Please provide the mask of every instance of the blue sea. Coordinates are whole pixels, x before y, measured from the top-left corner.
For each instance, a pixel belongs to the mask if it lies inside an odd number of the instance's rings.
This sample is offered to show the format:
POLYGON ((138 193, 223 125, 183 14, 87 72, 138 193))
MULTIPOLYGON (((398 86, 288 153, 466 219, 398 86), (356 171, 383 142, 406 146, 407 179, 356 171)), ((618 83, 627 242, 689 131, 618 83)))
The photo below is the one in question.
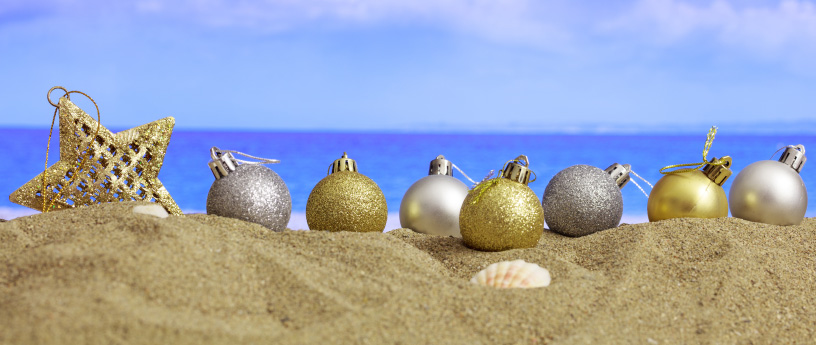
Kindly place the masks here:
MULTIPOLYGON (((531 168, 538 178, 528 186, 541 198, 548 182, 557 172, 571 165, 584 164, 605 168, 613 163, 631 164, 634 171, 654 184, 662 175, 657 171, 662 167, 673 164, 700 162, 707 132, 691 135, 596 135, 548 134, 544 135, 480 134, 335 133, 269 132, 216 132, 176 130, 173 134, 159 178, 185 213, 205 213, 207 193, 214 179, 207 164, 210 160, 209 149, 214 146, 267 158, 279 159, 281 163, 266 165, 281 176, 290 190, 293 206, 292 228, 306 228, 305 215, 306 202, 312 188, 326 175, 328 166, 345 152, 358 163, 359 171, 374 180, 384 192, 389 210, 388 229, 399 227, 398 211, 401 199, 407 189, 417 180, 427 175, 428 163, 441 153, 474 179, 479 181, 491 170, 500 170, 505 162, 523 154, 529 158, 531 168)), ((0 144, 4 149, 1 193, 7 195, 43 171, 48 129, 0 129, 0 144)), ((733 159, 733 176, 724 186, 727 193, 734 176, 745 166, 756 161, 770 159, 776 150, 787 145, 800 144, 816 149, 816 135, 729 135, 726 128, 721 128, 707 157, 730 155, 733 159)), ((647 222, 646 212, 647 197, 631 183, 623 188, 624 208, 623 223, 647 222)), ((809 192, 808 217, 816 216, 816 166, 805 165, 801 174, 809 192)), ((5 197, 0 200, 0 218, 8 219, 37 212, 11 203, 5 197)), ((58 134, 55 130, 49 165, 58 160, 58 134)), ((457 171, 454 176, 471 186, 457 171)), ((648 194, 649 187, 641 183, 648 194)))

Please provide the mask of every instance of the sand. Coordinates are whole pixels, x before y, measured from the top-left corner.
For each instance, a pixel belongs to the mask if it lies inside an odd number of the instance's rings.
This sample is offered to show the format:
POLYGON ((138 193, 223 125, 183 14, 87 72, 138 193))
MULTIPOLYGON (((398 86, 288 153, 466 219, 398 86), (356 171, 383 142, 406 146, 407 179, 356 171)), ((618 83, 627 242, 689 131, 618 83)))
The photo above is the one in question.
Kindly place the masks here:
POLYGON ((95 344, 560 344, 609 343, 658 344, 699 343, 811 343, 816 336, 816 219, 806 219, 801 226, 772 226, 735 219, 677 219, 647 224, 626 225, 576 239, 545 232, 536 248, 490 253, 466 249, 460 239, 423 235, 403 228, 386 233, 299 231, 271 232, 257 224, 198 214, 162 219, 130 212, 137 203, 119 203, 46 213, 0 223, 0 344, 88 343, 95 344), (498 289, 471 284, 468 279, 490 263, 521 258, 548 268, 554 277, 549 287, 533 289, 498 289))

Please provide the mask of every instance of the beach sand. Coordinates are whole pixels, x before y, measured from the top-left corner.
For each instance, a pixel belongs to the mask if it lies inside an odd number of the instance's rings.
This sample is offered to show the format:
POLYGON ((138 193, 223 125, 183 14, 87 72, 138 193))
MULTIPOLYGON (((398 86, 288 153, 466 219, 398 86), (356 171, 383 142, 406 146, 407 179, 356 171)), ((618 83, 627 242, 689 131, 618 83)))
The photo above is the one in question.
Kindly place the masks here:
POLYGON ((418 234, 404 228, 384 233, 301 231, 271 232, 259 225, 221 217, 196 214, 163 219, 131 212, 136 203, 114 203, 23 217, 0 224, 0 344, 82 343, 105 344, 560 344, 609 343, 654 344, 703 343, 812 343, 816 335, 816 220, 808 218, 799 226, 772 226, 735 219, 682 219, 623 226, 580 238, 570 238, 545 231, 536 248, 490 253, 464 248, 461 239, 418 234), (533 289, 498 289, 471 284, 468 279, 493 262, 516 259, 537 263, 551 271, 552 285, 533 289))

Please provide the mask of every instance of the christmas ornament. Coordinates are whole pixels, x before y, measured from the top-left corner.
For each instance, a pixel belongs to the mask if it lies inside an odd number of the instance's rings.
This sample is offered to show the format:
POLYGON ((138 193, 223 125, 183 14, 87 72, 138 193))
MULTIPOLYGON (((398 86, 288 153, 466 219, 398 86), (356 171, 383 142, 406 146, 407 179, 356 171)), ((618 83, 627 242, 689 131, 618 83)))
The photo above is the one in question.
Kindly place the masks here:
POLYGON ((526 185, 536 179, 530 180, 530 175, 534 173, 528 168, 529 162, 526 156, 522 155, 515 159, 507 162, 498 177, 481 182, 470 191, 462 204, 459 221, 462 238, 465 245, 471 248, 484 251, 501 251, 510 249, 535 247, 543 231, 543 212, 538 196, 526 185))
POLYGON ((631 166, 614 163, 605 170, 587 165, 574 165, 559 172, 549 181, 542 198, 542 203, 545 221, 550 230, 563 235, 576 237, 615 227, 619 224, 623 211, 623 198, 620 190, 630 179, 631 166))
POLYGON ((268 159, 251 156, 236 151, 222 150, 215 147, 210 149, 212 161, 208 164, 216 179, 210 188, 207 199, 207 214, 239 219, 260 224, 271 230, 278 232, 285 229, 290 219, 292 206, 290 194, 286 185, 278 174, 261 164, 279 163, 279 160, 268 159), (232 154, 235 153, 258 161, 248 161, 236 159, 232 154))
POLYGON ((401 202, 400 209, 400 220, 402 228, 408 228, 417 232, 435 235, 461 237, 459 229, 459 214, 463 201, 467 195, 468 189, 464 183, 453 177, 453 163, 441 155, 430 163, 429 175, 422 178, 413 184, 406 192, 401 202))
POLYGON ((169 117, 118 133, 112 133, 70 101, 70 93, 86 94, 76 91, 68 91, 62 87, 55 87, 48 91, 49 102, 56 108, 54 118, 59 113, 60 160, 11 194, 10 200, 15 203, 45 212, 55 210, 118 201, 151 201, 160 203, 170 214, 181 215, 181 211, 157 177, 162 164, 174 124, 174 119, 169 117), (58 104, 51 103, 50 94, 55 88, 67 92, 59 99, 58 104))
POLYGON ((801 170, 806 160, 804 145, 788 146, 778 161, 768 160, 761 161, 750 164, 737 174, 731 186, 729 196, 730 209, 733 216, 751 221, 779 225, 799 225, 803 219, 807 208, 807 193, 805 185, 800 175, 801 170))
POLYGON ((730 167, 732 163, 731 157, 725 156, 719 159, 715 157, 708 161, 706 157, 716 133, 716 127, 712 127, 709 132, 703 152, 703 161, 699 163, 673 165, 665 167, 659 171, 666 175, 656 183, 649 196, 647 207, 648 216, 650 221, 656 221, 673 218, 689 217, 696 218, 707 218, 728 217, 728 203, 722 186, 731 174, 730 167), (684 166, 693 166, 695 167, 671 171, 664 170, 684 166), (698 170, 701 166, 703 170, 698 170))
POLYGON ((348 157, 344 151, 343 156, 332 165, 328 176, 319 181, 311 192, 307 201, 306 212, 307 223, 310 229, 315 230, 373 232, 383 232, 388 216, 385 196, 375 182, 358 172, 356 162, 348 157))

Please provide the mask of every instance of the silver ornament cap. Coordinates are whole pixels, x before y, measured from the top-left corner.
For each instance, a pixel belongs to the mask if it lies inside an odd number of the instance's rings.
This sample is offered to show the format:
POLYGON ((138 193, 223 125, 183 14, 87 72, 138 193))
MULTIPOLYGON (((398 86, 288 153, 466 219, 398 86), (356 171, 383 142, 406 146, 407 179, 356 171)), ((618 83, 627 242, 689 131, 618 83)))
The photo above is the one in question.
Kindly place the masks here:
POLYGON ((400 222, 402 227, 421 233, 444 236, 451 236, 461 238, 459 223, 459 217, 461 206, 468 192, 467 186, 461 181, 452 176, 452 163, 440 155, 435 159, 431 161, 428 175, 415 182, 406 192, 401 202, 400 209, 400 222))
POLYGON ((290 193, 286 185, 279 175, 260 163, 277 163, 277 160, 264 159, 243 154, 233 151, 223 151, 214 146, 211 150, 212 161, 208 164, 216 179, 213 183, 208 193, 206 206, 208 214, 239 219, 259 224, 273 231, 281 231, 285 229, 290 219, 292 206, 290 193), (261 162, 249 162, 236 159, 232 153, 240 154, 255 159, 261 160, 261 162))
POLYGON ((625 166, 615 163, 605 171, 589 165, 574 165, 559 172, 549 181, 542 198, 542 205, 544 212, 544 218, 550 230, 563 235, 575 237, 588 235, 595 232, 616 227, 620 222, 623 211, 623 202, 620 186, 626 183, 624 175, 628 177, 628 173, 619 174, 630 169, 625 166), (616 174, 610 176, 610 171, 616 174))
POLYGON ((453 176, 453 166, 452 162, 446 159, 443 155, 440 155, 435 159, 430 162, 429 175, 442 175, 453 176))
POLYGON ((212 160, 208 164, 215 178, 219 179, 226 176, 230 173, 236 170, 238 163, 234 156, 233 156, 231 152, 224 152, 220 151, 217 147, 212 147, 210 151, 212 160))
POLYGON ((729 193, 729 206, 732 216, 751 221, 777 225, 796 225, 801 223, 807 210, 807 192, 804 182, 800 176, 800 172, 806 160, 804 145, 795 145, 787 148, 778 161, 770 160, 758 161, 747 166, 738 173, 731 186, 729 193))
POLYGON ((799 144, 794 146, 788 146, 780 157, 779 162, 789 166, 793 169, 798 173, 800 173, 807 159, 805 155, 805 149, 804 145, 799 144))
POLYGON ((621 189, 629 182, 631 178, 630 176, 631 168, 631 164, 624 164, 614 163, 604 170, 614 179, 617 186, 621 189))
POLYGON ((513 160, 507 162, 503 168, 501 173, 501 177, 504 178, 527 185, 536 180, 534 172, 529 169, 529 161, 526 155, 521 155, 513 160), (534 177, 530 180, 531 175, 534 177))

